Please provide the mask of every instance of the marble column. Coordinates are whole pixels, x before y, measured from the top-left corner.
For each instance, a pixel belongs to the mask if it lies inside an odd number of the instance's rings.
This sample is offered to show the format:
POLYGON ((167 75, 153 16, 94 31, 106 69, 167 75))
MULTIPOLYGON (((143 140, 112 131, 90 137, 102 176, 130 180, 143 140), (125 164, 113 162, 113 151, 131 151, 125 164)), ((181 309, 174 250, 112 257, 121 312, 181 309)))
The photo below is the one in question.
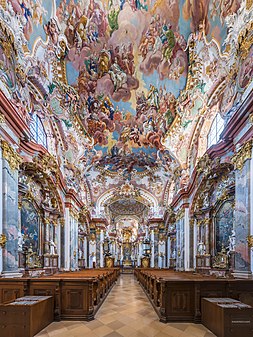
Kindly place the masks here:
POLYGON ((251 204, 250 200, 251 178, 252 163, 251 154, 252 149, 250 147, 250 154, 248 149, 244 145, 235 158, 235 169, 236 167, 235 176, 235 235, 236 239, 235 244, 235 266, 234 277, 244 277, 246 278, 251 277, 252 273, 251 268, 251 255, 252 253, 247 241, 247 239, 251 233, 250 214, 251 204))
POLYGON ((65 208, 65 217, 64 236, 64 241, 62 249, 64 252, 64 269, 66 270, 70 270, 70 215, 69 208, 65 208))
POLYGON ((196 260, 197 250, 197 246, 199 241, 198 240, 198 233, 199 227, 197 223, 197 220, 195 219, 194 218, 193 233, 194 231, 193 236, 193 266, 195 270, 196 266, 196 260))
POLYGON ((49 243, 50 239, 50 226, 49 228, 50 224, 49 220, 45 215, 44 224, 44 228, 45 238, 44 236, 45 249, 44 254, 49 254, 50 252, 50 247, 49 243))
MULTIPOLYGON (((250 232, 249 234, 252 239, 253 237, 253 147, 252 150, 250 166, 250 203, 250 232)), ((250 255, 250 269, 252 275, 253 273, 253 246, 251 246, 250 255)))
POLYGON ((77 270, 78 268, 78 219, 75 213, 73 212, 74 213, 70 214, 70 266, 71 270, 77 270))
POLYGON ((59 220, 55 220, 57 221, 57 224, 55 228, 56 236, 55 245, 56 243, 56 252, 58 256, 58 266, 62 265, 61 264, 61 247, 60 243, 61 233, 61 227, 59 223, 59 220))
POLYGON ((184 269, 185 271, 189 271, 190 269, 190 233, 189 214, 189 209, 187 208, 185 208, 184 221, 184 269))
POLYGON ((88 237, 84 236, 83 247, 83 255, 85 260, 84 263, 84 267, 86 268, 88 267, 88 263, 87 248, 87 238, 88 237))
POLYGON ((165 257, 165 241, 159 241, 158 244, 158 268, 164 268, 165 266, 164 267, 165 257))
POLYGON ((96 239, 92 240, 90 240, 89 243, 89 268, 93 268, 93 262, 97 263, 96 262, 96 239))
POLYGON ((141 259, 143 252, 143 244, 142 242, 138 242, 138 250, 137 261, 137 265, 140 266, 141 266, 141 259))
POLYGON ((151 252, 150 267, 153 268, 154 268, 155 256, 154 258, 155 250, 154 234, 154 230, 152 228, 151 233, 151 243, 150 241, 151 247, 151 252))
MULTIPOLYGON (((2 191, 3 191, 3 182, 2 161, 2 150, 0 146, 0 191, 2 191)), ((3 233, 3 209, 4 208, 0 207, 0 235, 4 234, 3 233)), ((3 249, 4 248, 0 247, 0 274, 2 273, 3 269, 3 249)), ((0 205, 3 205, 3 197, 2 192, 0 194, 0 205)))
POLYGON ((172 252, 171 251, 171 240, 170 236, 168 236, 167 241, 167 257, 166 255, 167 262, 167 266, 169 269, 170 265, 170 260, 172 252))
POLYGON ((18 269, 18 230, 19 232, 18 223, 18 171, 17 167, 11 167, 8 162, 3 155, 2 162, 2 196, 1 194, 2 202, 1 206, 2 210, 2 233, 6 236, 7 240, 4 248, 2 248, 2 270, 3 276, 10 277, 20 276, 18 269))
POLYGON ((103 268, 104 266, 104 254, 103 250, 104 236, 104 232, 105 231, 101 230, 100 235, 100 267, 103 268))

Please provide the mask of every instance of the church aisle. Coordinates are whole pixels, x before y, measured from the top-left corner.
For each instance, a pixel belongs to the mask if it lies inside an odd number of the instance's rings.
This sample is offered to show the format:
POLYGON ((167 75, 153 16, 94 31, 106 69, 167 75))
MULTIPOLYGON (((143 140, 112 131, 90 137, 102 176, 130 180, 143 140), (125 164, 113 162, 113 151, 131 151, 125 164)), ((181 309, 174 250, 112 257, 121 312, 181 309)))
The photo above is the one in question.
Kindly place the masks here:
POLYGON ((210 332, 201 324, 181 323, 175 323, 165 324, 160 322, 154 310, 142 289, 132 274, 122 274, 112 290, 96 315, 96 319, 90 322, 70 321, 54 322, 35 336, 37 337, 123 337, 199 337, 214 337, 215 335, 210 332))

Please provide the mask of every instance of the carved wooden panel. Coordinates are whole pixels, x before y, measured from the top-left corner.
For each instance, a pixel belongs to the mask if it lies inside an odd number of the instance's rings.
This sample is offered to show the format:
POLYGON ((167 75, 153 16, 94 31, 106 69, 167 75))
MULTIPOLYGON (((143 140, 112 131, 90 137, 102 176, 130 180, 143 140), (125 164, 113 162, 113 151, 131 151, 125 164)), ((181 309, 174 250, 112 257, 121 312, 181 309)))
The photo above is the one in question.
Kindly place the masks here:
POLYGON ((171 308, 173 313, 182 313, 180 312, 189 313, 190 311, 190 304, 191 292, 186 290, 175 290, 177 291, 172 291, 171 298, 172 299, 171 308))
POLYGON ((7 281, 5 280, 0 282, 0 303, 7 303, 12 301, 19 297, 24 296, 26 289, 26 282, 22 281, 7 281))
POLYGON ((75 309, 83 309, 83 304, 84 300, 83 299, 84 295, 82 290, 81 289, 79 290, 70 289, 68 290, 63 291, 63 301, 65 305, 64 306, 66 310, 75 309))

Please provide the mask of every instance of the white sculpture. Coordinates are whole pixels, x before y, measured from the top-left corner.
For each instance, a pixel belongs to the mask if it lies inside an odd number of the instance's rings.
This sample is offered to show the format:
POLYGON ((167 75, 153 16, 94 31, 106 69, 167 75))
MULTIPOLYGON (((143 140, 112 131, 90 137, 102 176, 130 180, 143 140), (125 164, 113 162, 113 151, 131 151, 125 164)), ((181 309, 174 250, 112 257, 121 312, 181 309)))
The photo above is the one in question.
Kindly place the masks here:
POLYGON ((83 253, 81 249, 79 247, 78 254, 78 258, 81 259, 83 258, 83 253))
POLYGON ((204 255, 206 252, 206 247, 205 245, 202 241, 198 243, 198 245, 197 249, 198 255, 204 255))
POLYGON ((49 242, 50 250, 50 255, 55 255, 56 253, 56 244, 52 241, 54 240, 50 240, 49 242))
POLYGON ((235 233, 234 229, 232 229, 231 234, 229 237, 229 247, 228 245, 229 252, 235 251, 235 233))
POLYGON ((24 242, 22 233, 19 231, 18 234, 18 251, 21 252, 22 252, 23 248, 23 246, 24 242))

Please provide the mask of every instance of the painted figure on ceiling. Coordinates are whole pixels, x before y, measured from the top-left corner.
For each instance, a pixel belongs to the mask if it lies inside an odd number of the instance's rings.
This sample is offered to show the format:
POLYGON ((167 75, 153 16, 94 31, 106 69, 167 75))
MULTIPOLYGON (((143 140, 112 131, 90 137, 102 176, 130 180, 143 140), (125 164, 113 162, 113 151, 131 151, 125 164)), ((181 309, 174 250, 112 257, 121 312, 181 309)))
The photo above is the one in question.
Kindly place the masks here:
POLYGON ((57 45, 58 41, 59 33, 60 33, 60 29, 58 23, 57 23, 56 19, 52 18, 48 23, 44 25, 44 29, 46 33, 47 34, 54 45, 57 45))
POLYGON ((203 29, 205 33, 206 35, 209 31, 209 27, 210 27, 208 16, 208 12, 209 4, 210 0, 186 0, 183 6, 183 13, 185 20, 187 20, 191 19, 190 24, 191 28, 193 32, 199 31, 201 26, 203 25, 203 28, 201 28, 201 30, 203 29))

